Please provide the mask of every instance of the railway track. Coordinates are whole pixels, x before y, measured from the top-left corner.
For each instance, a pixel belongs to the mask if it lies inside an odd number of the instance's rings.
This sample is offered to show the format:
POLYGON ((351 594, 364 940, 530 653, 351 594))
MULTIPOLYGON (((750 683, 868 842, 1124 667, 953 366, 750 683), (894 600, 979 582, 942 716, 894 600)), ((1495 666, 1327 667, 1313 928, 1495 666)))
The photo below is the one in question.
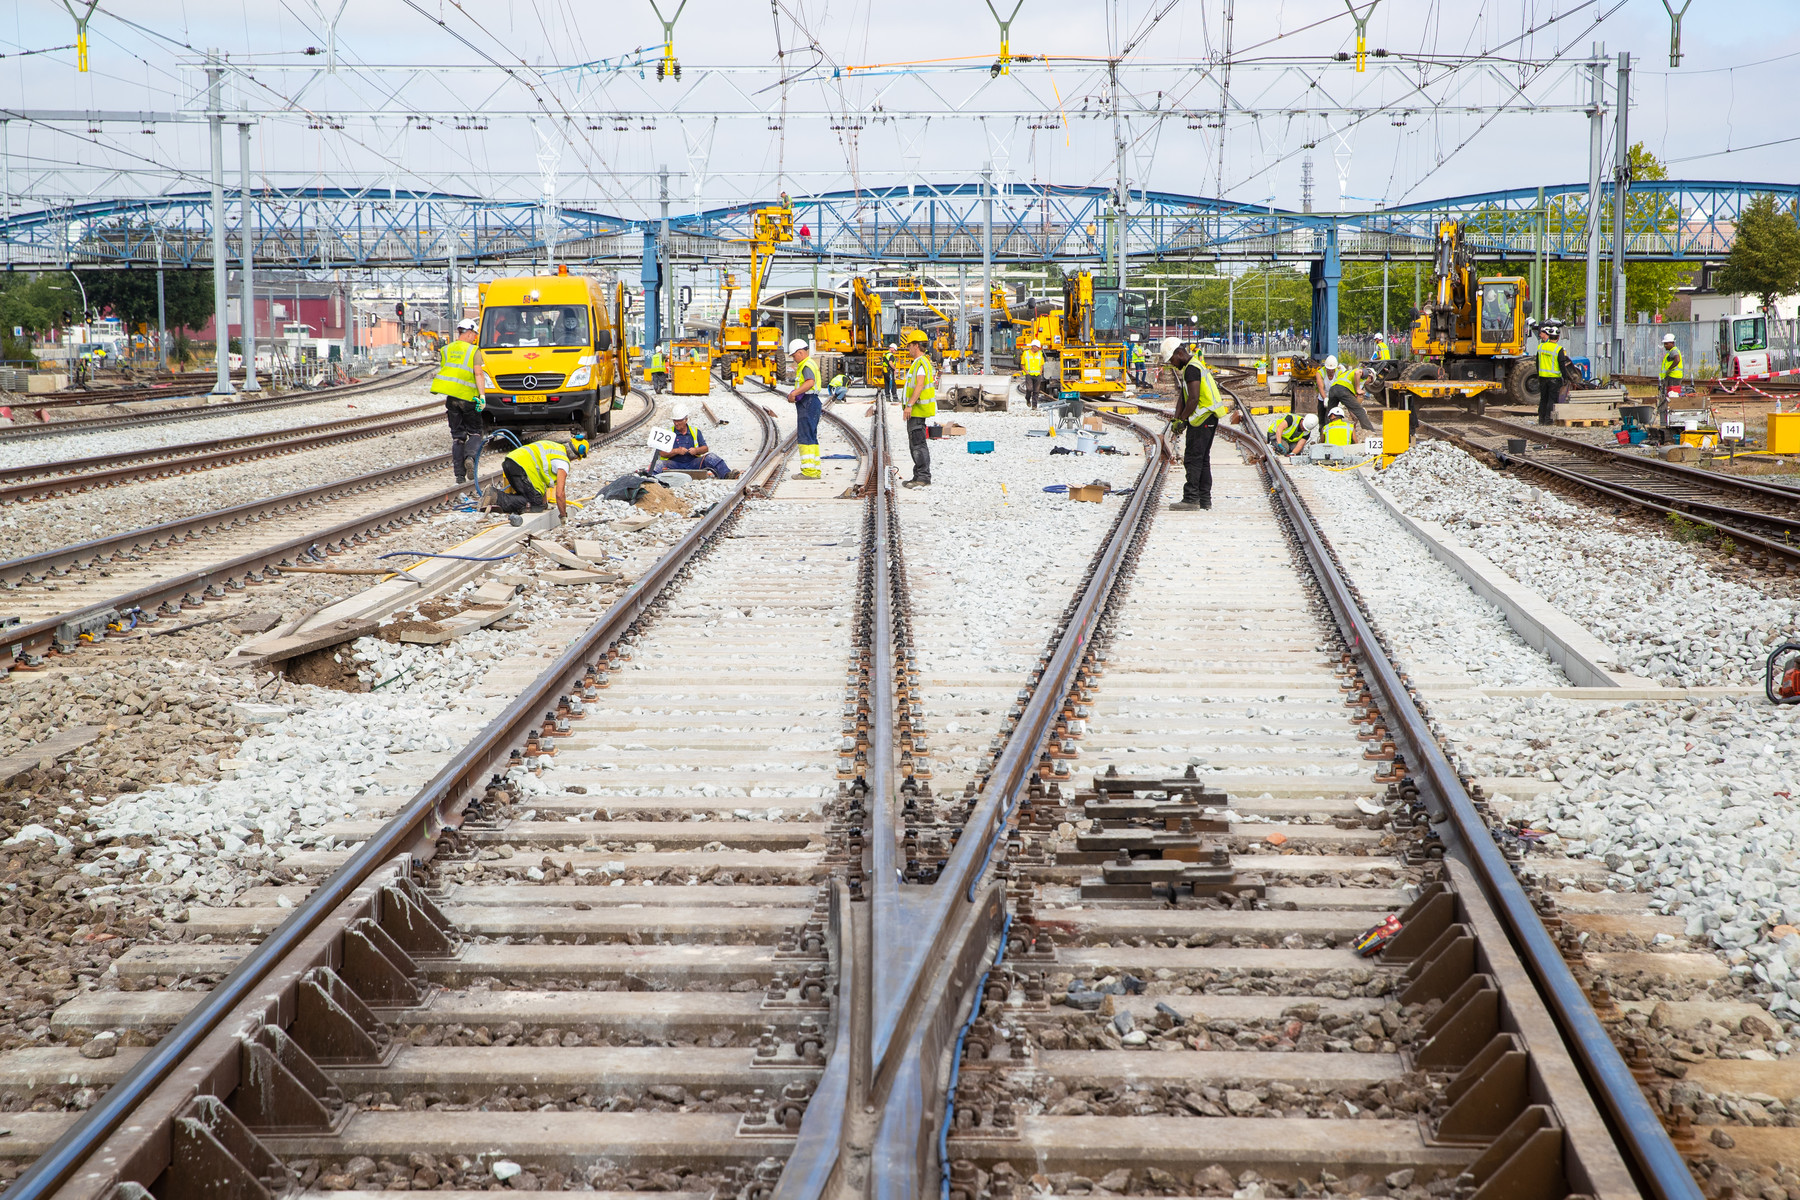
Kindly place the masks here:
MULTIPOLYGON (((211 371, 178 372, 152 383, 136 383, 90 386, 75 392, 34 396, 24 393, 0 393, 13 399, 20 404, 52 409, 149 400, 172 400, 205 398, 216 379, 216 373, 211 371)), ((243 369, 231 373, 232 380, 241 382, 244 378, 243 369)))
POLYGON ((391 412, 362 415, 329 422, 234 437, 0 469, 0 505, 156 479, 369 439, 420 427, 442 419, 442 403, 426 403, 391 412))
POLYGON ((428 367, 399 373, 377 380, 309 392, 301 395, 248 401, 238 400, 219 405, 203 404, 164 410, 153 410, 0 428, 0 442, 120 429, 140 428, 171 423, 280 410, 335 400, 365 392, 382 390, 427 378, 432 369, 428 367))
POLYGON ((1676 516, 1712 527, 1741 545, 1752 565, 1785 574, 1800 558, 1800 488, 1719 473, 1595 445, 1531 426, 1488 417, 1419 422, 1424 432, 1494 457, 1501 465, 1581 490, 1585 493, 1666 516, 1676 516), (1508 442, 1525 441, 1524 452, 1510 448, 1508 442))
MULTIPOLYGON (((312 563, 461 502, 467 486, 437 483, 450 466, 447 453, 133 531, 0 562, 0 631, 20 667, 41 667, 46 648, 74 649, 83 638, 104 637, 109 626, 129 628, 167 618, 277 578, 282 567, 312 563)), ((602 445, 625 436, 651 418, 655 406, 640 394, 641 411, 601 440, 602 445)))
MULTIPOLYGON (((262 1191, 534 1184, 752 1197, 1010 1197, 1084 1194, 1698 1197, 1697 1188, 1489 828, 1481 797, 1456 775, 1290 482, 1247 438, 1244 463, 1220 461, 1214 537, 1200 540, 1178 515, 1157 515, 1169 447, 1148 425, 1109 418, 1144 447, 1141 470, 1037 661, 962 791, 937 792, 910 592, 885 412, 863 444, 836 423, 828 434, 870 461, 867 502, 788 499, 718 506, 409 801, 326 833, 361 845, 295 864, 333 875, 279 907, 189 912, 189 939, 119 959, 121 978, 223 977, 206 995, 122 992, 106 1003, 162 1014, 155 1047, 97 1065, 64 1046, 0 1056, 0 1079, 54 1099, 76 1085, 108 1088, 78 1122, 61 1111, 13 1113, 13 1141, 37 1154, 12 1196, 109 1196, 127 1182, 177 1200, 223 1177, 262 1191), (1396 909, 1406 924, 1381 958, 1358 958, 1350 942, 1396 909)), ((750 403, 765 436, 737 499, 780 468, 773 422, 750 403)))

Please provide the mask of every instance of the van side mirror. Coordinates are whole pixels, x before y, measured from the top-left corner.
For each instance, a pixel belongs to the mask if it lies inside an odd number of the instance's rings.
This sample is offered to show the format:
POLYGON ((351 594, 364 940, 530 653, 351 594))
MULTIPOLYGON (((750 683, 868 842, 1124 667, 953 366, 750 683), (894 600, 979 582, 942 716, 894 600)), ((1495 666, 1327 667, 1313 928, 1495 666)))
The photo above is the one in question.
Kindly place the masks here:
POLYGON ((595 336, 595 348, 600 351, 608 351, 612 349, 612 331, 603 329, 598 331, 595 336))

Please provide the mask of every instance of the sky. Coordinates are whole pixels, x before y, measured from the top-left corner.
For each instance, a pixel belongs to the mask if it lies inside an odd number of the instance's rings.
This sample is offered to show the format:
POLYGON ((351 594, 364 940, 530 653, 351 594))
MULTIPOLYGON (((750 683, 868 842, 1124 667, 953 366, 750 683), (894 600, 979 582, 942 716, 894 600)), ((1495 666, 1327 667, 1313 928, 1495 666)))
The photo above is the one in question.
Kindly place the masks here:
MULTIPOLYGON (((101 0, 89 23, 89 72, 76 71, 73 21, 60 0, 16 0, 11 21, 0 15, 0 109, 203 110, 205 48, 228 55, 226 110, 256 109, 252 173, 268 186, 395 186, 518 198, 542 196, 547 180, 559 202, 637 218, 654 212, 665 166, 675 213, 789 192, 977 179, 1110 186, 1119 174, 1105 59, 1119 55, 1125 168, 1131 187, 1299 207, 1309 158, 1315 208, 1354 210, 1470 193, 1586 180, 1590 130, 1579 112, 1420 111, 1430 101, 1480 109, 1509 96, 1553 109, 1582 107, 1589 87, 1582 64, 1594 42, 1634 55, 1630 130, 1680 178, 1795 182, 1800 134, 1784 111, 1800 56, 1800 4, 1789 0, 1699 0, 1683 22, 1681 67, 1669 67, 1670 19, 1658 0, 1355 0, 1367 23, 1368 71, 1331 58, 1355 50, 1355 26, 1344 0, 1237 0, 1227 29, 1227 0, 994 0, 1002 15, 1016 2, 1010 50, 1032 59, 993 79, 999 31, 983 1, 687 0, 674 29, 681 80, 656 79, 662 28, 649 0, 249 0, 101 0), (322 52, 336 16, 335 73, 322 52)), ((74 200, 204 188, 210 156, 205 124, 48 124, 17 118, 6 123, 4 186, 16 212, 74 200)), ((235 129, 224 154, 229 184, 238 177, 235 129)))

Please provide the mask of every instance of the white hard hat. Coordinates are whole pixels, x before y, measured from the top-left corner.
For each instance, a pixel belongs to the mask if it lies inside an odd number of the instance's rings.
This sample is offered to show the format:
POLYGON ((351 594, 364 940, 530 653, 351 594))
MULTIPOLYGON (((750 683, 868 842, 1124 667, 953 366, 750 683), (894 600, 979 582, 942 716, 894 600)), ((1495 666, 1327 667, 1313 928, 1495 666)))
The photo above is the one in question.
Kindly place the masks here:
POLYGON ((1327 421, 1347 419, 1347 415, 1343 407, 1335 405, 1329 409, 1327 416, 1327 421))
POLYGON ((788 354, 800 353, 806 351, 808 347, 807 341, 801 337, 791 340, 788 346, 788 354))
POLYGON ((1323 365, 1325 369, 1334 371, 1339 368, 1339 363, 1335 355, 1328 355, 1324 361, 1323 365))
POLYGON ((457 332, 472 331, 477 328, 476 322, 470 318, 463 318, 457 323, 456 328, 457 332))
POLYGON ((1675 336, 1671 333, 1665 333, 1661 341, 1665 344, 1673 344, 1675 341, 1675 336))
POLYGON ((1318 427, 1318 419, 1316 415, 1308 413, 1302 418, 1302 424, 1304 428, 1308 433, 1315 432, 1318 427))
POLYGON ((1041 348, 1041 342, 1034 339, 1030 344, 1031 348, 1041 348))
POLYGON ((1168 360, 1183 344, 1182 339, 1169 335, 1162 340, 1160 348, 1161 357, 1168 360))
POLYGON ((684 421, 688 419, 690 415, 690 411, 688 405, 684 403, 678 403, 673 406, 671 413, 672 420, 677 421, 684 421))

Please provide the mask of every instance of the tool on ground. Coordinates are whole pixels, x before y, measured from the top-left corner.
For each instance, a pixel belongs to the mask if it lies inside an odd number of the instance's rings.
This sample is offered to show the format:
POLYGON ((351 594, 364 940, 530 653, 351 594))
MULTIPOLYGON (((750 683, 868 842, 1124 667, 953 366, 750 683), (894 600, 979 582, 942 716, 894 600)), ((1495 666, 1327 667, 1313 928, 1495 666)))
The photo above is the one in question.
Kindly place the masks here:
POLYGON ((1800 704, 1800 642, 1788 641, 1774 648, 1768 656, 1765 675, 1765 690, 1771 704, 1800 704))

